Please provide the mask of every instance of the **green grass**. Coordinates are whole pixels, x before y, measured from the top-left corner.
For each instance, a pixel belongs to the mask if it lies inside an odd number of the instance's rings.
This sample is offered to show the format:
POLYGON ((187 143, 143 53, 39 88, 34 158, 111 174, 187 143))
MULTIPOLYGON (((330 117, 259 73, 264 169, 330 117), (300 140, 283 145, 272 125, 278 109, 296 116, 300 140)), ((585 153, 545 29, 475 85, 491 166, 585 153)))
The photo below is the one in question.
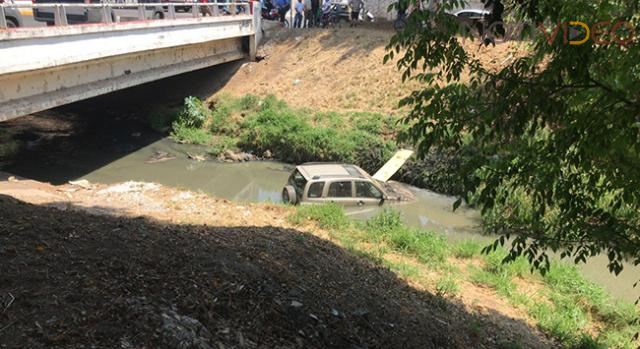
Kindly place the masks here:
MULTIPOLYGON (((443 298, 456 296, 460 291, 459 280, 463 277, 474 283, 491 287, 502 297, 515 306, 522 307, 537 323, 541 330, 555 337, 567 348, 600 348, 633 349, 631 339, 637 330, 630 322, 639 315, 635 306, 626 302, 614 301, 601 288, 586 280, 574 266, 553 262, 551 268, 544 276, 532 272, 529 264, 523 257, 507 264, 503 262, 508 253, 503 249, 498 249, 488 254, 479 254, 480 246, 477 242, 465 241, 450 244, 439 234, 410 228, 403 224, 399 212, 387 209, 363 223, 348 221, 341 206, 330 204, 314 206, 301 206, 288 218, 293 224, 301 224, 309 220, 314 221, 324 228, 348 250, 369 260, 378 265, 383 265, 403 277, 422 282, 420 266, 385 259, 385 254, 391 251, 415 259, 429 270, 437 270, 441 275, 435 282, 436 293, 443 298), (469 266, 467 274, 461 275, 448 260, 452 255, 460 259, 481 258, 483 263, 481 267, 469 266), (541 285, 535 297, 518 290, 515 278, 541 285), (586 334, 585 329, 595 321, 602 327, 599 337, 594 338, 586 334)), ((520 344, 516 342, 504 342, 503 348, 517 348, 520 344)))
POLYGON ((454 297, 460 292, 460 288, 456 280, 452 274, 447 274, 439 279, 436 283, 436 294, 443 297, 454 297))
MULTIPOLYGON (((293 163, 299 163, 311 161, 333 161, 355 163, 369 171, 375 171, 390 158, 398 147, 389 135, 396 134, 400 126, 396 125, 394 116, 371 113, 351 113, 319 112, 310 110, 291 108, 285 103, 272 96, 262 98, 252 95, 246 95, 239 98, 224 95, 218 97, 210 103, 206 103, 194 97, 186 97, 184 106, 174 118, 171 135, 176 141, 210 146, 210 153, 215 154, 228 149, 240 149, 258 154, 269 150, 277 159, 293 163)), ((171 119, 167 116, 158 114, 150 121, 160 129, 171 119)))
POLYGON ((233 138, 226 136, 214 136, 208 140, 208 147, 207 152, 211 155, 216 156, 222 153, 227 150, 233 150, 235 147, 235 141, 233 138))
POLYGON ((368 236, 371 241, 386 244, 395 251, 417 258, 422 262, 434 266, 443 266, 450 252, 446 240, 443 235, 432 232, 410 228, 403 224, 401 221, 399 212, 386 208, 383 212, 368 221, 365 225, 365 230, 368 236))
POLYGON ((419 278, 420 274, 420 270, 415 266, 410 264, 399 262, 393 262, 388 260, 384 260, 384 265, 388 267, 389 269, 406 278, 415 279, 419 278))
POLYGON ((192 144, 205 145, 209 145, 213 137, 212 135, 205 130, 198 128, 192 128, 176 122, 174 122, 172 127, 171 138, 178 142, 192 144))
POLYGON ((470 280, 474 283, 481 285, 485 285, 495 289, 498 294, 504 297, 511 297, 514 293, 516 289, 516 286, 509 275, 505 273, 496 273, 490 272, 484 269, 473 267, 469 269, 471 272, 470 276, 470 280))
POLYGON ((481 253, 482 246, 480 243, 472 240, 466 240, 454 243, 452 247, 452 252, 455 257, 463 259, 469 259, 477 256, 481 253))
POLYGON ((629 349, 634 348, 631 340, 635 332, 630 322, 639 315, 634 305, 624 302, 612 300, 603 289, 583 277, 575 266, 562 263, 553 263, 550 269, 544 276, 532 275, 527 261, 521 258, 509 264, 502 263, 507 251, 499 249, 487 255, 483 255, 484 263, 482 268, 471 268, 470 280, 475 283, 488 286, 515 305, 523 306, 544 332, 553 336, 566 346, 576 348, 612 348, 629 349), (536 279, 545 285, 540 295, 547 301, 537 301, 519 292, 513 280, 516 276, 525 279, 536 279), (585 334, 584 328, 595 320, 603 326, 597 339, 585 334))
POLYGON ((289 221, 298 225, 305 221, 312 221, 317 222, 320 227, 324 229, 336 229, 348 227, 350 223, 345 215, 343 207, 337 204, 329 203, 330 204, 318 205, 306 205, 298 206, 294 214, 288 217, 289 221))

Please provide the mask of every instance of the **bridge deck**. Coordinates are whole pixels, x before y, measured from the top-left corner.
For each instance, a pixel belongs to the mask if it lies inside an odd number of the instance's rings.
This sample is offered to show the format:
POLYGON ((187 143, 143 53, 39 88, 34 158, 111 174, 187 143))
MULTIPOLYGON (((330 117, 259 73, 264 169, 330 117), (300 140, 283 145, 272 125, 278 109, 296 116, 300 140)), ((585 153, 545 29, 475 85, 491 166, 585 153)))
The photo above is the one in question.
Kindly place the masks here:
POLYGON ((2 55, 0 62, 0 122, 8 119, 170 76, 230 61, 253 56, 261 32, 258 4, 254 4, 253 16, 243 14, 213 17, 179 18, 167 20, 139 21, 0 30, 0 51, 2 55))

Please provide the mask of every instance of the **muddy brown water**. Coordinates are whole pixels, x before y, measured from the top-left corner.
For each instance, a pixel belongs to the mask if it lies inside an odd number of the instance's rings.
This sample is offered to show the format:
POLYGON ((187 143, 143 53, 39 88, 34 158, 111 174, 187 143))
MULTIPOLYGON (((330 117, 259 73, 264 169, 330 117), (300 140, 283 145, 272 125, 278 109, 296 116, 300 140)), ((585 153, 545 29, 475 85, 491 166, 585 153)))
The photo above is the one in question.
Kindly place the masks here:
MULTIPOLYGON (((222 163, 214 161, 206 161, 200 162, 189 159, 185 154, 203 153, 201 148, 177 144, 168 139, 161 139, 87 174, 83 178, 93 182, 106 183, 114 183, 131 180, 156 182, 164 185, 205 192, 220 197, 239 201, 280 202, 280 192, 294 166, 289 164, 272 161, 259 161, 239 163, 222 163), (158 153, 167 153, 175 159, 148 164, 149 159, 156 158, 158 153)), ((455 198, 408 186, 417 199, 413 202, 387 205, 400 211, 406 224, 442 233, 451 241, 469 239, 488 243, 493 241, 493 237, 481 234, 479 213, 473 209, 462 207, 453 213, 452 208, 455 198)), ((581 267, 586 277, 604 287, 615 296, 633 302, 638 296, 639 290, 633 288, 633 284, 640 276, 640 268, 627 265, 624 271, 617 277, 609 273, 606 268, 606 256, 597 256, 581 267)), ((357 219, 367 219, 380 212, 380 208, 348 211, 348 215, 357 219)))

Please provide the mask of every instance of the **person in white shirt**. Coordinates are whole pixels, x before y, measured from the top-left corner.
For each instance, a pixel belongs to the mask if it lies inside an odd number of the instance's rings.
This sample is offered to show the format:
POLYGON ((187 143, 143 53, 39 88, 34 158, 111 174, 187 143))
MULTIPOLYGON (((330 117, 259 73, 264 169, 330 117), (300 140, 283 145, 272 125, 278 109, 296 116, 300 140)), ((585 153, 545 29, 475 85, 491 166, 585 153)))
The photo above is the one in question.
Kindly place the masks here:
POLYGON ((323 4, 322 5, 322 11, 321 24, 323 28, 327 27, 328 26, 330 17, 332 5, 331 0, 324 0, 323 4))
POLYGON ((323 15, 326 15, 330 13, 331 11, 331 0, 324 0, 323 4, 322 5, 322 9, 323 15))
POLYGON ((295 28, 301 28, 302 26, 303 16, 305 8, 304 3, 303 5, 302 0, 298 0, 295 6, 294 29, 295 28))

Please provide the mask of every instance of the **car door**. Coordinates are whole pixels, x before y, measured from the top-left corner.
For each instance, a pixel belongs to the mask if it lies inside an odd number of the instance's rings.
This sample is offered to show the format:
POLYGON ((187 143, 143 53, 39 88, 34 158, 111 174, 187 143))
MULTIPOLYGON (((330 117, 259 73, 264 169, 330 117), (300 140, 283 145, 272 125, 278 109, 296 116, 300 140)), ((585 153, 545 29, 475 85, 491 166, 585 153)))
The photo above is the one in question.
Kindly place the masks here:
POLYGON ((378 206, 381 204, 383 197, 383 193, 375 186, 369 181, 359 180, 354 182, 355 188, 355 197, 357 206, 378 206))
POLYGON ((301 203, 322 203, 326 200, 322 197, 325 191, 325 181, 318 181, 314 182, 311 182, 308 184, 304 194, 304 198, 301 203))
POLYGON ((356 203, 353 191, 353 181, 349 180, 335 180, 326 182, 328 186, 326 190, 325 202, 329 201, 335 203, 345 206, 356 206, 356 203))

